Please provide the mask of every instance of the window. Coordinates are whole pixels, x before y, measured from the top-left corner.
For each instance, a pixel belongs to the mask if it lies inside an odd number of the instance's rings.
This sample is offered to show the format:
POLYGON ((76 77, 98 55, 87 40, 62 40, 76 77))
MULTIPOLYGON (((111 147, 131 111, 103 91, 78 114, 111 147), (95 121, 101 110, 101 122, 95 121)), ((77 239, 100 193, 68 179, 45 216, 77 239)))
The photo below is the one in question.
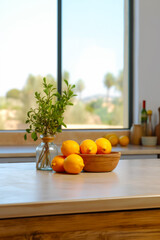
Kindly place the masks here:
POLYGON ((27 110, 35 104, 34 99, 34 92, 41 89, 42 76, 47 76, 48 80, 56 82, 57 68, 57 0, 0 0, 0 36, 1 34, 0 43, 0 130, 10 130, 25 129, 26 127, 25 122, 27 110))
MULTIPOLYGON (((128 76, 126 80, 124 64, 124 51, 128 52, 127 43, 127 34, 124 22, 124 16, 129 11, 125 11, 126 3, 124 0, 99 0, 81 0, 77 1, 69 0, 62 0, 62 66, 63 78, 67 77, 71 82, 76 84, 76 89, 77 97, 74 102, 74 107, 69 108, 65 115, 68 128, 85 128, 89 129, 102 128, 128 128, 128 104, 128 76)), ((128 60, 125 63, 127 66, 128 60)))
MULTIPOLYGON (((129 102, 128 90, 128 0, 123 0, 62 0, 62 79, 68 79, 71 84, 76 83, 76 92, 77 96, 74 100, 74 106, 67 109, 65 116, 65 120, 68 128, 75 129, 99 129, 128 128, 128 100, 129 102)), ((34 92, 41 90, 42 77, 46 76, 48 80, 57 85, 57 0, 7 0, 9 1, 1 0, 0 5, 0 31, 2 34, 0 40, 0 130, 12 130, 25 129, 26 127, 24 123, 28 109, 35 104, 34 99, 34 92)))

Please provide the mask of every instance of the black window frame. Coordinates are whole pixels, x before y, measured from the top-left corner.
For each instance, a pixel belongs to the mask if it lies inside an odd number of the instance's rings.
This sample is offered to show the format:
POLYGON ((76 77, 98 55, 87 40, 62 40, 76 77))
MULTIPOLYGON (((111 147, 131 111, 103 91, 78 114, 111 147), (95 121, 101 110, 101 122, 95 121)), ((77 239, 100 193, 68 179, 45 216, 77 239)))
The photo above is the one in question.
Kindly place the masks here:
POLYGON ((128 32, 129 33, 128 40, 128 74, 129 90, 128 88, 129 96, 128 115, 129 124, 129 128, 131 128, 133 121, 133 83, 134 65, 134 39, 133 41, 134 37, 134 0, 128 0, 128 22, 129 20, 128 29, 129 27, 128 32))

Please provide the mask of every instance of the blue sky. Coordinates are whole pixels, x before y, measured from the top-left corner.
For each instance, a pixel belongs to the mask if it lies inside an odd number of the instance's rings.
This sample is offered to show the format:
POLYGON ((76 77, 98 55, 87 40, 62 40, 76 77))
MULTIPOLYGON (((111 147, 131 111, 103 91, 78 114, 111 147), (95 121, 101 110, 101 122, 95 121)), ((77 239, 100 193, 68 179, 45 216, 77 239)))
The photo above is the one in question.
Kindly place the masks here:
POLYGON ((123 34, 124 30, 123 19, 124 12, 123 7, 123 0, 67 0, 63 0, 63 36, 65 37, 64 42, 68 36, 71 39, 80 39, 80 41, 86 38, 90 38, 91 42, 97 43, 103 48, 107 47, 108 48, 113 49, 117 52, 118 60, 118 65, 120 69, 123 65, 123 58, 122 60, 123 52, 123 40, 124 42, 123 34))
MULTIPOLYGON (((83 94, 85 96, 100 93, 105 93, 103 81, 104 74, 108 72, 113 72, 116 76, 123 67, 123 54, 124 48, 123 44, 124 24, 123 25, 124 11, 123 0, 63 0, 63 65, 63 70, 70 72, 70 80, 73 84, 80 78, 85 81, 86 88, 83 94)), ((57 0, 0 0, 0 30, 1 34, 0 43, 0 96, 5 95, 6 91, 12 88, 22 89, 29 74, 40 75, 44 76, 51 73, 56 78, 57 64, 56 58, 57 54, 57 0)))
MULTIPOLYGON (((123 67, 123 54, 124 48, 123 44, 124 40, 124 11, 123 0, 82 0, 81 1, 75 0, 63 0, 63 10, 62 8, 63 23, 62 27, 63 31, 63 70, 68 70, 70 74, 70 80, 76 83, 77 79, 82 79, 85 83, 85 89, 83 93, 84 97, 89 95, 102 94, 106 94, 106 90, 104 86, 104 77, 107 72, 111 72, 116 76, 123 67)), ((115 94, 115 90, 111 93, 115 94)))

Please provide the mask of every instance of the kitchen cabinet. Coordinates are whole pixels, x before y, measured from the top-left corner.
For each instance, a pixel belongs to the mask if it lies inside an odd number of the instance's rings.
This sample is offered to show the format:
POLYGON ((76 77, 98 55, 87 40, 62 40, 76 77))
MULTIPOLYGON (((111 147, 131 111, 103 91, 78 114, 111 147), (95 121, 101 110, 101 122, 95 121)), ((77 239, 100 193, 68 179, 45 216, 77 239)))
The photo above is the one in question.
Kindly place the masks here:
POLYGON ((0 240, 68 240, 73 240, 77 239, 84 240, 100 240, 104 239, 111 240, 134 240, 132 239, 141 240, 156 240, 160 239, 160 232, 159 228, 160 220, 160 214, 159 210, 141 210, 139 211, 126 211, 94 213, 58 215, 52 216, 31 217, 27 218, 6 219, 0 220, 0 240))

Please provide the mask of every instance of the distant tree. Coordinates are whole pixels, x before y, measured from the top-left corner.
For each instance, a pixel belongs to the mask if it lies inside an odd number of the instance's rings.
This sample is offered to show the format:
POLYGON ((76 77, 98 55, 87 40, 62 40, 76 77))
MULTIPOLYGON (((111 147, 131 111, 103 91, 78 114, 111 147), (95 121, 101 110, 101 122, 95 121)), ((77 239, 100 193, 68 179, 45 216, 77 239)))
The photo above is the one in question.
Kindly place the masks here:
POLYGON ((17 89, 13 89, 9 90, 6 94, 6 98, 9 98, 20 99, 21 91, 17 89))
MULTIPOLYGON (((23 89, 23 95, 25 96, 25 100, 26 102, 26 98, 27 96, 27 101, 31 99, 29 98, 34 98, 34 94, 37 90, 37 92, 42 92, 42 87, 43 89, 42 83, 42 79, 43 77, 39 75, 35 76, 30 74, 27 79, 27 80, 23 89)), ((56 82, 54 78, 51 74, 48 74, 46 77, 47 81, 51 83, 56 87, 56 82)))
POLYGON ((119 92, 120 90, 121 96, 123 92, 123 70, 121 71, 120 72, 115 83, 115 87, 116 87, 119 92))
POLYGON ((109 102, 109 95, 110 89, 115 83, 115 78, 113 74, 112 73, 108 73, 107 75, 106 73, 104 80, 104 84, 107 89, 107 99, 109 102))
MULTIPOLYGON (((43 93, 43 88, 42 81, 43 77, 39 75, 35 76, 31 74, 30 74, 27 79, 24 87, 22 91, 22 98, 23 106, 24 104, 23 110, 20 117, 23 122, 25 121, 26 117, 26 115, 28 111, 31 107, 35 108, 36 104, 35 93, 36 91, 41 93, 42 95, 43 93)), ((47 81, 51 82, 55 87, 55 89, 57 85, 55 80, 53 76, 50 74, 49 73, 46 77, 47 81)))
POLYGON ((24 92, 28 94, 31 93, 31 94, 35 92, 36 91, 40 91, 42 88, 42 77, 38 75, 39 76, 35 76, 31 74, 30 74, 27 79, 25 85, 23 89, 24 92))
POLYGON ((86 107, 92 111, 91 109, 93 109, 93 110, 102 108, 103 102, 102 98, 98 98, 95 100, 90 101, 87 105, 86 103, 86 107))
POLYGON ((57 82, 54 77, 50 74, 48 74, 45 76, 47 80, 47 83, 49 83, 53 84, 53 87, 57 88, 57 82))
POLYGON ((69 81, 69 76, 70 78, 69 73, 68 71, 64 71, 63 74, 62 79, 63 77, 63 81, 64 79, 68 81, 69 81))
POLYGON ((75 86, 76 84, 76 92, 80 93, 79 94, 79 98, 81 99, 81 96, 84 89, 85 89, 85 85, 83 80, 81 79, 80 79, 76 82, 75 86))
POLYGON ((5 128, 5 122, 6 122, 2 117, 1 112, 0 114, 0 130, 4 130, 5 128))

